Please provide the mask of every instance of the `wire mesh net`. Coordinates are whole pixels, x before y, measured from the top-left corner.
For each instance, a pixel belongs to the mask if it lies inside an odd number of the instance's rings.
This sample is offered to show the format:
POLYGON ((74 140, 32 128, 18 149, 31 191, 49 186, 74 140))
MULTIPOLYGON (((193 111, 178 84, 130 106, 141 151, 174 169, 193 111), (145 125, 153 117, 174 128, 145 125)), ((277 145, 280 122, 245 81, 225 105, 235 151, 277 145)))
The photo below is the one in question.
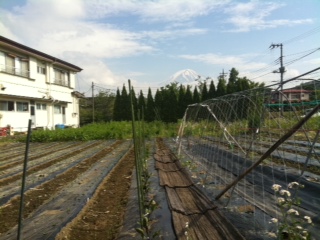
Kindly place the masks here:
POLYGON ((275 230, 270 222, 272 218, 280 219, 285 217, 279 203, 280 199, 274 189, 275 184, 280 185, 282 190, 291 192, 289 199, 301 199, 301 202, 289 205, 300 211, 300 217, 309 216, 314 219, 314 228, 304 226, 312 231, 319 231, 320 190, 320 167, 319 138, 320 114, 318 110, 320 103, 319 95, 320 81, 305 78, 285 81, 283 83, 232 94, 213 99, 197 104, 189 105, 185 112, 184 118, 179 131, 179 149, 189 156, 197 170, 196 174, 201 175, 200 183, 222 207, 232 214, 250 214, 252 231, 262 231, 266 233, 275 230), (303 189, 291 189, 293 181, 305 185, 303 189))

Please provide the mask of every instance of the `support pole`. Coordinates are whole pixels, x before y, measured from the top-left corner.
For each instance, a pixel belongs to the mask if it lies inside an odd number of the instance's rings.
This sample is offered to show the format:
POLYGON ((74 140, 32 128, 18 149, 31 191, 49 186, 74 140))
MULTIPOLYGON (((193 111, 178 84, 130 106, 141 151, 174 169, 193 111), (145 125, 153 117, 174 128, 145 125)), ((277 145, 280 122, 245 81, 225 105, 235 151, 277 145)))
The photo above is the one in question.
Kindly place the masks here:
POLYGON ((275 150, 285 141, 294 134, 297 130, 301 128, 301 127, 309 118, 320 109, 320 105, 317 105, 315 108, 295 125, 284 135, 273 145, 261 156, 261 158, 252 165, 245 171, 236 178, 233 182, 228 185, 227 185, 225 189, 221 191, 221 193, 216 196, 215 199, 217 200, 222 196, 232 187, 236 184, 247 175, 255 168, 265 159, 270 156, 271 153, 275 150))
POLYGON ((23 172, 21 190, 20 205, 19 214, 18 225, 18 229, 17 240, 23 239, 22 238, 22 232, 21 234, 22 226, 23 213, 24 203, 24 192, 26 177, 27 171, 27 167, 28 157, 29 147, 31 132, 31 127, 32 121, 33 120, 29 119, 28 126, 28 131, 26 143, 25 157, 24 159, 23 172))
POLYGON ((92 121, 94 124, 95 120, 95 114, 94 111, 95 113, 94 98, 94 82, 92 82, 92 121))

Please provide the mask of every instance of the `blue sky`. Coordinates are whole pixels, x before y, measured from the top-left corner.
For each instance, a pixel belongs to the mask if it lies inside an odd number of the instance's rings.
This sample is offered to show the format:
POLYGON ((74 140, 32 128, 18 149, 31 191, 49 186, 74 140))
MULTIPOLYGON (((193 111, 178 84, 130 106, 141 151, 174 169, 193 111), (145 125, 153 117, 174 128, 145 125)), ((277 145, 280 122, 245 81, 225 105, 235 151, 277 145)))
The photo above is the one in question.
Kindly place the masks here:
POLYGON ((185 69, 191 69, 203 78, 210 77, 216 80, 223 69, 227 73, 233 66, 243 75, 255 81, 268 83, 279 80, 280 76, 271 72, 279 68, 276 62, 280 55, 280 48, 268 49, 271 44, 283 43, 284 64, 297 60, 287 66, 284 78, 288 79, 320 66, 320 51, 315 49, 320 48, 320 0, 272 0, 268 1, 248 0, 156 0, 150 1, 142 0, 33 0, 0 0, 0 35, 62 59, 83 68, 77 79, 77 89, 82 92, 89 92, 92 81, 98 86, 114 90, 126 83, 129 78, 137 91, 141 89, 146 90, 149 86, 154 90, 167 83, 174 74, 185 69), (315 51, 307 57, 302 56, 315 51))

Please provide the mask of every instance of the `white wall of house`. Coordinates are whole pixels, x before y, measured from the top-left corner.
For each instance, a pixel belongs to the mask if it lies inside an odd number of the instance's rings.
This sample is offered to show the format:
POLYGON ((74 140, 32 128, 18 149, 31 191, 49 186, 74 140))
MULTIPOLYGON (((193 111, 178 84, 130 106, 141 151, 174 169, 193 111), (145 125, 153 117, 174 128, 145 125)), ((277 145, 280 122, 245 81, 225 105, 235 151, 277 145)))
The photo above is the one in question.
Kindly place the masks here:
POLYGON ((0 89, 0 127, 4 127, 10 125, 14 131, 26 131, 29 119, 32 119, 32 127, 37 128, 43 128, 54 129, 57 124, 63 124, 70 127, 79 127, 79 99, 71 93, 74 92, 76 71, 67 66, 65 66, 61 63, 47 60, 40 56, 32 56, 25 53, 21 53, 17 50, 8 49, 0 45, 0 85, 6 89, 0 89), (16 61, 15 67, 21 68, 19 61, 23 59, 24 69, 27 61, 29 72, 25 75, 17 74, 19 69, 12 70, 7 64, 7 58, 9 52, 10 56, 14 56, 16 61), (6 104, 11 106, 6 108, 6 104))

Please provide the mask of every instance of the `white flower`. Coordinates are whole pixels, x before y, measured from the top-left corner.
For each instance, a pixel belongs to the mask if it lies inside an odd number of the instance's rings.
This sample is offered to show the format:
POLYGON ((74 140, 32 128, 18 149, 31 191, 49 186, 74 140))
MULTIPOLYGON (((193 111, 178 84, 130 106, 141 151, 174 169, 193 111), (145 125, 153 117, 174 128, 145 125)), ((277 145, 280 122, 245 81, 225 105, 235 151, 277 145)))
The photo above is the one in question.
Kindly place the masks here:
POLYGON ((276 238, 277 236, 275 233, 271 232, 270 233, 269 231, 268 236, 272 238, 276 238))
POLYGON ((185 227, 188 228, 189 226, 189 222, 186 222, 185 227))
POLYGON ((304 229, 300 226, 298 225, 297 225, 296 228, 300 230, 304 229))
POLYGON ((285 199, 281 197, 280 197, 278 198, 277 199, 278 203, 280 203, 280 204, 286 201, 285 200, 285 199))
POLYGON ((288 184, 288 188, 294 188, 299 186, 299 183, 297 182, 292 182, 288 184))
POLYGON ((185 236, 188 236, 188 232, 186 230, 184 233, 185 236))
POLYGON ((277 223, 278 221, 278 219, 276 218, 272 218, 269 223, 277 223))
POLYGON ((275 184, 273 184, 272 187, 273 190, 277 192, 278 192, 281 187, 281 185, 275 184))
POLYGON ((289 198, 291 195, 291 193, 289 191, 285 190, 280 190, 280 195, 287 195, 289 198))
POLYGON ((311 218, 308 216, 304 216, 304 220, 305 218, 309 224, 310 223, 311 225, 312 221, 311 218))
POLYGON ((300 213, 296 210, 294 209, 290 209, 286 212, 289 214, 293 214, 292 213, 298 216, 299 214, 300 213))

